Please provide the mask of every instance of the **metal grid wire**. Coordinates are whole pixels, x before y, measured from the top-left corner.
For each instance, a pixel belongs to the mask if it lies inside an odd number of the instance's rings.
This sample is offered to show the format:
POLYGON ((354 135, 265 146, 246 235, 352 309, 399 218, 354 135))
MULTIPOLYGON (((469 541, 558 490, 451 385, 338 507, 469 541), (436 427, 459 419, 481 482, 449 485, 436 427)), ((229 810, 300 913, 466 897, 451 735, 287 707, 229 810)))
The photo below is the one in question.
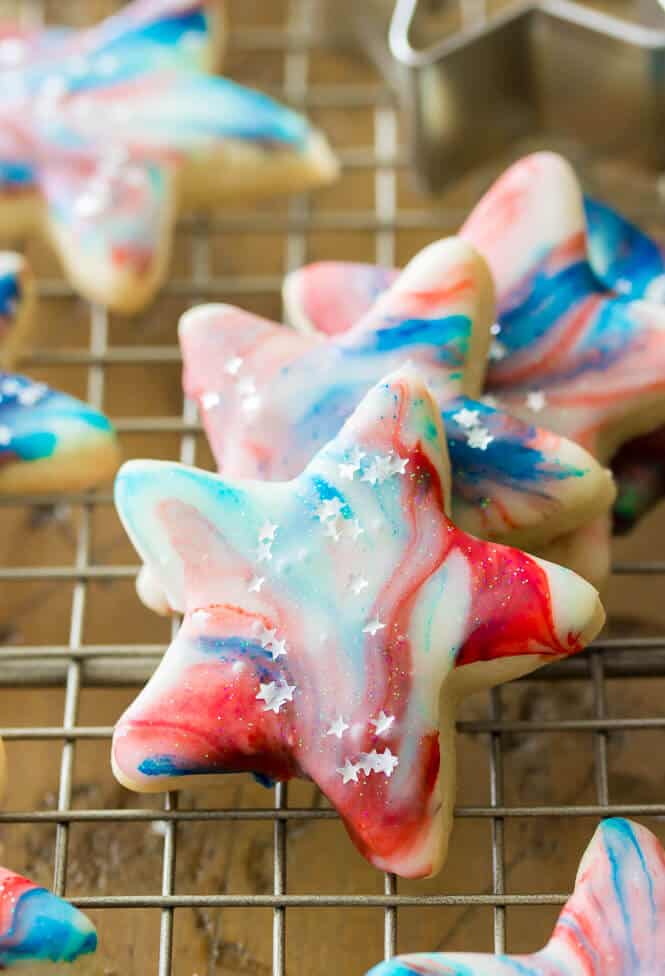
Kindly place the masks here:
MULTIPOLYGON (((491 822, 491 890, 464 894, 401 894, 395 876, 385 875, 383 894, 290 894, 286 871, 288 827, 305 822, 337 818, 330 808, 289 808, 287 786, 276 786, 273 808, 179 809, 176 793, 165 796, 162 806, 78 810, 72 801, 76 745, 85 740, 110 740, 111 727, 78 725, 82 687, 137 684, 148 676, 163 652, 164 644, 84 643, 84 627, 91 583, 134 578, 137 566, 96 564, 90 551, 94 511, 112 503, 109 491, 56 497, 81 511, 73 566, 0 567, 0 582, 73 584, 68 643, 0 646, 0 685, 64 686, 64 709, 61 725, 0 728, 5 740, 62 742, 56 809, 0 812, 0 824, 55 824, 56 831, 52 885, 58 894, 67 894, 71 825, 89 822, 160 824, 163 834, 161 890, 149 895, 101 895, 91 892, 73 900, 84 909, 153 908, 162 912, 156 973, 167 976, 173 972, 174 912, 180 908, 267 908, 273 910, 272 976, 286 976, 285 932, 288 909, 313 907, 370 908, 383 911, 384 950, 386 958, 396 953, 398 912, 410 906, 487 906, 494 912, 493 939, 495 951, 506 949, 506 908, 517 905, 559 905, 565 894, 506 893, 504 829, 510 818, 597 817, 610 814, 665 816, 665 803, 613 804, 608 784, 608 735, 665 728, 664 716, 609 717, 606 702, 606 679, 665 674, 665 636, 636 636, 600 639, 589 653, 544 670, 539 679, 584 679, 593 691, 593 717, 574 719, 503 719, 501 692, 491 693, 489 719, 459 722, 460 731, 487 738, 490 786, 488 804, 457 808, 455 816, 491 822), (177 836, 193 822, 270 822, 273 826, 273 876, 271 893, 196 895, 176 891, 177 836), (508 735, 584 732, 594 737, 595 802, 513 805, 504 802, 504 742, 508 735)), ((387 92, 378 82, 310 86, 308 80, 313 51, 307 39, 307 3, 291 0, 286 27, 246 29, 231 36, 232 49, 282 55, 284 87, 275 93, 302 109, 370 107, 374 115, 374 146, 339 152, 345 170, 371 171, 374 182, 375 207, 312 214, 307 198, 295 198, 284 215, 254 213, 206 219, 184 218, 181 224, 192 240, 192 276, 168 282, 167 292, 188 300, 267 294, 279 291, 280 276, 218 276, 211 273, 210 235, 217 231, 285 234, 287 269, 299 266, 308 259, 307 234, 314 230, 358 230, 373 234, 376 262, 390 266, 397 262, 396 232, 403 227, 435 233, 450 229, 463 214, 455 211, 399 210, 397 179, 406 162, 398 141, 398 114, 387 92)), ((87 370, 87 397, 93 406, 103 408, 108 366, 140 363, 149 371, 181 360, 176 346, 118 346, 109 342, 109 319, 105 309, 91 305, 89 349, 38 349, 27 358, 27 367, 75 366, 87 370)), ((129 417, 116 422, 121 435, 161 432, 180 435, 180 460, 197 463, 196 437, 200 427, 193 404, 186 402, 180 417, 129 417)), ((615 566, 616 574, 661 574, 664 562, 631 562, 615 566)), ((69 297, 71 293, 63 283, 45 280, 40 283, 45 299, 69 297)), ((45 504, 44 498, 20 499, 21 505, 45 504)), ((2 499, 1 505, 17 505, 17 499, 2 499)))

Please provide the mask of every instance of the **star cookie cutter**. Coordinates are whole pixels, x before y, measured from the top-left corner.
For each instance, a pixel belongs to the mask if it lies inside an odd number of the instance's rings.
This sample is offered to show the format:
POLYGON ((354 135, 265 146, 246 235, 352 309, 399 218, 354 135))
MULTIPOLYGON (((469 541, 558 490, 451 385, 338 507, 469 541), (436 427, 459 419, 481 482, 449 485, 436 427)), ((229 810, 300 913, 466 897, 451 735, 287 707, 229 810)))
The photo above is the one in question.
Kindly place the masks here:
POLYGON ((642 0, 633 20, 567 0, 533 0, 505 5, 488 15, 485 3, 474 0, 426 4, 420 0, 372 0, 362 4, 347 0, 344 18, 340 16, 338 2, 329 5, 327 27, 345 23, 345 39, 361 43, 399 97, 410 132, 411 155, 422 187, 435 193, 465 173, 510 148, 520 139, 538 132, 553 133, 596 149, 609 147, 607 120, 612 119, 613 153, 619 143, 634 152, 639 146, 649 167, 663 166, 665 155, 660 123, 665 113, 665 75, 662 70, 665 53, 665 17, 656 0, 642 0))

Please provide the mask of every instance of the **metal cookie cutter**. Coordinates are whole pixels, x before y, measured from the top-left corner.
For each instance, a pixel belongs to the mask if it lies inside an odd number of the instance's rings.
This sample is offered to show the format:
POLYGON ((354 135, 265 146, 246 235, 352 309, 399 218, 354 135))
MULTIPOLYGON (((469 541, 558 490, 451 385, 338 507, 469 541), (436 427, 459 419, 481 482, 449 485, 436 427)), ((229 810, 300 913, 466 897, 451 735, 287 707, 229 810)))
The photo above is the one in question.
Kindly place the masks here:
POLYGON ((335 24, 341 23, 370 54, 400 98, 410 127, 410 139, 415 166, 424 187, 434 193, 478 163, 484 163, 526 135, 545 133, 573 140, 596 153, 605 152, 659 169, 665 164, 665 13, 655 0, 640 0, 632 7, 620 0, 607 0, 602 8, 565 0, 533 0, 502 6, 491 0, 442 0, 396 0, 345 0, 344 18, 340 18, 339 0, 335 0, 335 24))

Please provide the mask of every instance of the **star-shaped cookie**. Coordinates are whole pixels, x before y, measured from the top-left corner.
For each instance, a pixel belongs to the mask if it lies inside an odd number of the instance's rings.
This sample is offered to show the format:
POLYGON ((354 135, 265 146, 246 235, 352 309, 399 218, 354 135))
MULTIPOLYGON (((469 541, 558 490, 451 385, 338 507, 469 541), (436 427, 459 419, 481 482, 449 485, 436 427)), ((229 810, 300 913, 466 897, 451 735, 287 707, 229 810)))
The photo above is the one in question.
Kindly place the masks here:
POLYGON ((443 412, 453 470, 453 511, 460 526, 476 534, 518 544, 535 544, 583 523, 597 506, 610 504, 614 490, 609 474, 576 445, 486 404, 463 397, 480 392, 493 315, 492 293, 484 263, 465 242, 452 238, 430 246, 417 255, 389 289, 354 328, 338 337, 304 336, 229 306, 201 306, 185 314, 180 326, 185 391, 196 399, 220 472, 228 476, 272 480, 293 477, 303 469, 318 448, 333 437, 370 385, 408 359, 422 368, 443 412))
POLYGON ((335 438, 314 457, 302 474, 290 482, 236 481, 171 463, 132 460, 121 469, 116 482, 116 506, 130 537, 173 608, 185 614, 182 626, 150 682, 117 723, 112 746, 113 769, 120 782, 135 791, 159 791, 231 771, 250 771, 269 779, 312 778, 338 810, 357 848, 377 867, 415 878, 436 872, 445 854, 454 798, 454 712, 461 695, 526 673, 546 662, 578 651, 597 633, 605 618, 595 589, 570 571, 496 544, 479 541, 459 530, 447 517, 450 475, 439 409, 414 368, 405 368, 372 388, 335 438))
POLYGON ((376 966, 367 976, 593 976, 661 976, 665 971, 665 852, 656 837, 642 825, 614 817, 600 824, 580 864, 574 892, 562 911, 551 939, 545 948, 533 954, 520 956, 440 953, 401 956, 376 966))
MULTIPOLYGON (((490 188, 459 232, 487 259, 496 284, 498 308, 486 388, 511 414, 530 420, 578 442, 606 464, 624 442, 660 426, 665 417, 665 309, 656 302, 639 300, 640 294, 658 295, 660 268, 654 249, 636 238, 636 233, 593 201, 585 201, 572 168, 556 154, 539 153, 517 162, 490 188), (634 271, 637 251, 655 273, 653 286, 634 271), (631 292, 625 284, 634 278, 638 283, 631 292), (592 228, 587 245, 587 218, 592 228)), ((338 307, 346 326, 394 278, 395 270, 332 264, 305 269, 288 280, 284 289, 288 313, 294 324, 319 326, 329 331, 338 307), (344 299, 332 300, 344 280, 347 284, 344 299)), ((603 518, 590 531, 604 550, 594 564, 609 566, 609 520, 603 518)), ((585 535, 561 540, 558 550, 585 557, 585 535)))
POLYGON ((0 46, 0 228, 13 236, 34 233, 45 235, 55 248, 73 285, 88 297, 125 312, 136 311, 150 299, 166 274, 175 220, 181 207, 214 207, 236 198, 302 189, 333 179, 337 165, 324 137, 298 115, 261 94, 205 72, 212 60, 220 21, 205 3, 182 0, 137 0, 116 16, 87 31, 62 34, 27 43, 20 58, 20 38, 10 37, 16 57, 7 64, 0 46))
MULTIPOLYGON (((658 288, 640 277, 641 288, 612 290, 634 275, 635 252, 622 267, 623 246, 600 244, 601 220, 606 228, 610 218, 593 200, 585 202, 574 171, 562 157, 544 152, 524 158, 508 169, 483 197, 461 229, 460 236, 473 245, 488 262, 496 285, 497 315, 485 389, 514 414, 530 419, 583 445, 605 463, 624 441, 665 421, 665 310, 655 301, 634 300, 653 296, 658 288), (593 229, 587 245, 587 212, 593 229)), ((366 265, 329 262, 300 270, 287 278, 285 292, 288 319, 298 326, 337 334, 351 328, 393 281, 398 271, 366 265)), ((657 267, 651 253, 649 267, 657 267)), ((610 232, 603 231, 604 243, 610 232)))
MULTIPOLYGON (((17 374, 0 370, 0 493, 34 493, 68 491, 87 488, 112 476, 118 466, 119 454, 115 433, 105 416, 77 399, 17 374)), ((15 253, 0 253, 0 360, 12 360, 28 334, 34 320, 35 300, 33 279, 25 259, 15 253)))
POLYGON ((97 936, 94 926, 84 914, 66 901, 10 870, 0 867, 0 970, 16 968, 20 973, 35 973, 35 968, 49 972, 49 963, 71 963, 82 956, 96 952, 97 936))
POLYGON ((0 493, 33 493, 73 491, 90 487, 111 477, 118 466, 119 452, 115 433, 111 424, 103 414, 77 399, 20 375, 0 371, 0 493))
POLYGON ((608 290, 593 272, 587 250, 586 220, 582 193, 574 172, 565 159, 550 153, 539 153, 521 160, 507 170, 482 199, 464 225, 462 233, 487 258, 496 284, 499 327, 488 373, 487 389, 500 395, 505 406, 529 418, 536 412, 542 424, 579 442, 602 461, 608 461, 625 440, 665 422, 665 308, 653 302, 637 301, 608 290))
MULTIPOLYGON (((499 326, 493 358, 488 371, 488 386, 508 409, 527 418, 536 410, 540 423, 577 441, 606 463, 625 442, 662 424, 665 419, 665 307, 654 302, 639 300, 609 290, 590 263, 583 196, 573 169, 560 156, 541 152, 516 163, 495 184, 476 207, 462 229, 463 236, 474 243, 487 259, 496 282, 499 326)), ((602 563, 609 566, 610 521, 602 515, 597 526, 590 529, 603 544, 602 563)), ((571 539, 572 550, 583 551, 584 541, 571 539)))
MULTIPOLYGON (((311 264, 290 273, 285 279, 283 295, 287 320, 302 333, 340 336, 352 329, 390 289, 400 274, 399 269, 360 263, 325 261, 311 264)), ((573 569, 599 587, 604 585, 609 575, 611 561, 609 516, 604 512, 612 495, 608 493, 606 500, 597 495, 585 511, 587 516, 595 510, 604 513, 572 531, 565 532, 556 519, 560 512, 551 511, 547 524, 554 532, 555 538, 544 544, 541 538, 542 556, 573 569)), ((455 442, 450 438, 455 429, 444 411, 453 472, 454 509, 459 508, 458 487, 466 484, 467 463, 482 456, 474 451, 460 457, 456 448, 465 442, 455 442)), ((159 613, 165 614, 169 612, 164 596, 144 570, 140 575, 137 587, 143 602, 159 613)), ((541 487, 526 466, 521 473, 521 490, 538 498, 541 487)), ((472 497, 469 511, 459 510, 458 520, 463 526, 466 515, 486 521, 485 507, 472 497)), ((535 416, 546 406, 543 391, 532 391, 527 398, 529 408, 535 416)), ((570 442, 563 437, 557 445, 557 436, 528 424, 527 431, 539 431, 543 443, 550 436, 553 452, 570 442)), ((494 449, 497 462, 508 461, 513 455, 500 439, 495 439, 494 449)), ((494 416, 518 431, 524 422, 499 409, 494 416)), ((500 406, 501 398, 491 393, 482 398, 479 410, 500 406)), ((538 548, 538 535, 516 540, 531 549, 538 548)), ((658 470, 656 466, 649 475, 648 482, 642 480, 639 484, 652 486, 658 470)), ((482 523, 470 530, 482 535, 492 535, 482 523)), ((501 472, 493 472, 492 481, 501 485, 501 472)), ((495 356, 503 352, 494 340, 492 347, 495 356)), ((494 323, 491 332, 496 336, 500 331, 500 323, 494 323)), ((518 443, 528 444, 522 433, 517 438, 518 443)), ((639 443, 647 438, 638 438, 628 444, 639 443)), ((561 487, 565 489, 570 482, 563 479, 561 487)))

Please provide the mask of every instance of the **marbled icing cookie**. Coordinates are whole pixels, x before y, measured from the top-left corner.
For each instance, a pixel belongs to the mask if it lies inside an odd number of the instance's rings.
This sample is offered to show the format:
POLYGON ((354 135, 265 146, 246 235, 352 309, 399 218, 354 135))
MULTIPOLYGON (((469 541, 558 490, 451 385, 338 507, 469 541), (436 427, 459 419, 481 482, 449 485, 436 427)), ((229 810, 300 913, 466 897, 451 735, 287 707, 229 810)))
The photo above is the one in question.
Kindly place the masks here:
MULTIPOLYGON (((581 443, 603 463, 608 463, 624 444, 643 432, 654 431, 665 417, 665 310, 660 304, 664 264, 656 246, 618 216, 592 200, 585 201, 573 170, 560 156, 540 152, 515 164, 490 188, 461 229, 461 236, 472 243, 488 261, 497 288, 497 315, 487 377, 487 392, 511 413, 581 443)), ((350 327, 395 280, 396 270, 330 262, 303 269, 286 279, 285 299, 290 319, 298 326, 336 334, 350 327)), ((596 569, 610 564, 609 523, 598 506, 599 522, 590 531, 602 550, 593 561, 596 569)), ((563 538, 556 551, 586 558, 584 529, 579 537, 563 538)), ((642 499, 659 489, 658 470, 638 485, 642 499)), ((639 504, 636 490, 632 501, 639 504)))
POLYGON ((231 477, 273 479, 293 477, 303 469, 318 448, 335 434, 369 386, 406 360, 419 365, 438 400, 445 426, 453 473, 453 513, 460 526, 475 534, 521 545, 540 543, 584 523, 592 513, 610 504, 614 489, 609 473, 578 445, 472 397, 481 390, 494 309, 486 266, 466 243, 453 238, 435 243, 417 255, 356 326, 339 337, 303 336, 229 306, 205 306, 189 311, 180 322, 185 391, 197 401, 220 472, 231 477))
POLYGON ((116 435, 110 422, 103 414, 77 399, 20 375, 0 371, 0 493, 38 493, 81 490, 102 482, 113 475, 119 463, 119 453, 116 435))
POLYGON ((141 308, 152 296, 166 274, 176 216, 183 207, 212 208, 240 198, 300 190, 334 178, 337 164, 324 138, 299 115, 262 94, 208 73, 221 35, 218 6, 184 0, 136 0, 111 19, 83 32, 51 32, 40 41, 29 37, 21 49, 20 36, 5 36, 5 61, 0 40, 0 229, 11 235, 41 234, 51 240, 73 285, 85 296, 127 313, 141 308))
POLYGON ((116 508, 137 550, 171 607, 184 614, 183 624, 150 682, 116 724, 112 749, 113 771, 129 789, 152 792, 181 787, 233 771, 251 771, 263 780, 313 779, 340 813, 356 846, 374 866, 412 878, 435 873, 445 857, 454 801, 454 721, 457 702, 467 693, 518 677, 550 661, 580 651, 599 631, 605 617, 595 588, 568 570, 466 534, 449 519, 450 471, 440 411, 414 367, 401 370, 373 387, 331 442, 323 446, 299 476, 288 482, 237 481, 171 463, 133 460, 122 468, 116 483, 116 508))

